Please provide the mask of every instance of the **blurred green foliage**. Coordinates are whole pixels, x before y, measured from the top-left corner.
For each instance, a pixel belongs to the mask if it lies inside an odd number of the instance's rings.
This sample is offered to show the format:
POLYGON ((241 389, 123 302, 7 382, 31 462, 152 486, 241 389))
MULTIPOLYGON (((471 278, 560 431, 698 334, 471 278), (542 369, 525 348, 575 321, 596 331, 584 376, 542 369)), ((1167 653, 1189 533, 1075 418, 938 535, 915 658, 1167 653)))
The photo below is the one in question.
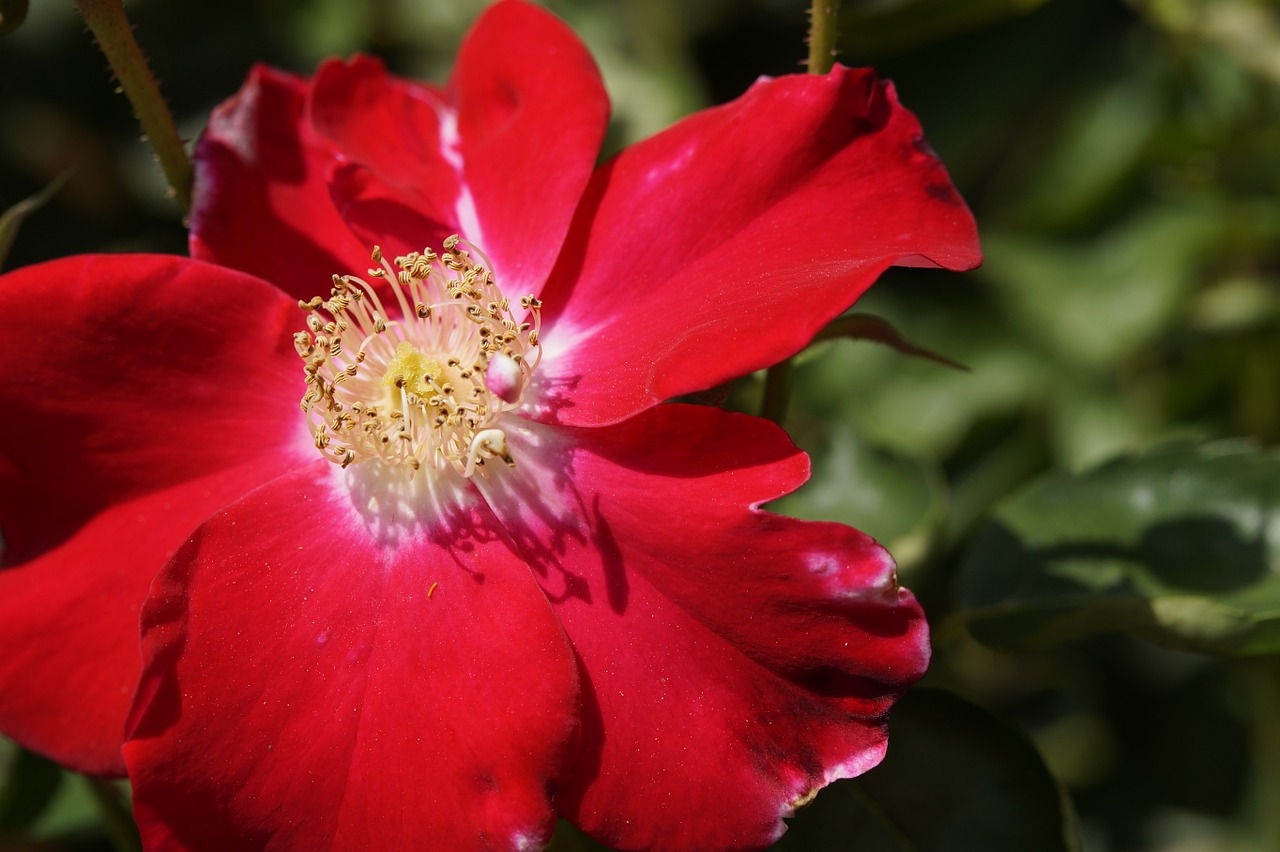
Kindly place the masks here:
POLYGON ((956 852, 981 849, 987 852, 1075 852, 1080 848, 1073 815, 1056 780, 1046 768, 1034 745, 1018 729, 988 712, 945 691, 917 687, 896 706, 890 724, 891 752, 876 770, 856 779, 837 782, 792 820, 789 831, 775 847, 786 852, 806 852, 817 849, 898 852, 911 849, 956 852))
POLYGON ((1081 475, 1055 473, 1041 476, 1006 500, 971 543, 958 576, 960 613, 976 636, 992 644, 1015 647, 1049 645, 1096 633, 1124 629, 1170 646, 1215 653, 1275 655, 1280 649, 1280 535, 1280 456, 1237 442, 1224 441, 1194 446, 1166 445, 1137 457, 1121 457, 1081 475))
MULTIPOLYGON (((875 63, 916 113, 978 218, 988 261, 965 276, 913 269, 893 270, 859 305, 916 343, 969 367, 959 372, 861 340, 827 341, 797 363, 788 428, 814 458, 814 482, 774 508, 854 524, 888 543, 937 628, 930 685, 951 691, 909 696, 896 720, 888 763, 856 783, 836 785, 799 817, 787 848, 841 849, 884 822, 866 816, 869 793, 904 834, 884 849, 1069 849, 1074 822, 1049 771, 1066 787, 1087 849, 1218 852, 1280 848, 1280 675, 1273 656, 1247 660, 1147 645, 1141 635, 1209 651, 1238 650, 1241 638, 1222 616, 1273 623, 1280 480, 1273 451, 1186 442, 1242 437, 1261 447, 1280 441, 1280 5, 1266 0, 846 0, 841 39, 846 64, 875 63), (970 834, 917 832, 910 814, 995 790, 1006 799, 958 808, 970 834), (1043 611, 1000 622, 983 613, 1064 592, 1072 629, 1058 632, 1043 611), (1146 620, 1121 616, 1105 607, 1117 587, 1145 593, 1146 620), (973 777, 946 792, 955 760, 973 762, 973 777), (906 799, 902 778, 931 782, 906 799), (966 736, 984 746, 965 757, 966 736)), ((47 206, 27 216, 7 266, 88 250, 184 250, 184 231, 101 59, 67 3, 43 2, 0 45, 0 210, 33 196, 69 169, 67 182, 47 206)), ((233 92, 255 60, 307 73, 322 56, 372 50, 404 74, 440 79, 481 1, 137 0, 128 7, 186 136, 194 138, 210 108, 233 92)), ((591 45, 616 103, 611 148, 648 135, 697 107, 735 97, 759 75, 798 72, 805 53, 803 0, 547 0, 591 45)), ((67 793, 73 780, 12 749, 0 755, 0 842, 45 849, 92 848, 107 836, 67 793)), ((758 376, 737 383, 730 404, 753 409, 761 390, 758 376)), ((565 827, 557 848, 593 848, 565 827)), ((1273 653, 1272 638, 1247 647, 1273 653)))

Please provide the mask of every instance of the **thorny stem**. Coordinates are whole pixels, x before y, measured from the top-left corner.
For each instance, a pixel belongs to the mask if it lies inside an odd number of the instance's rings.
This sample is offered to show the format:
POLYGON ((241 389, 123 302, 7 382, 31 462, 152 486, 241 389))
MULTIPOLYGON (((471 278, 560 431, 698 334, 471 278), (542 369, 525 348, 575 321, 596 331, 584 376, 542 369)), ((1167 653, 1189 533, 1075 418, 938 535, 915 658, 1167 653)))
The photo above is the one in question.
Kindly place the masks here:
POLYGON ((76 6, 94 35, 130 103, 147 139, 155 152, 177 202, 185 215, 191 207, 192 167, 169 110, 134 36, 124 10, 122 0, 75 0, 76 6))
POLYGON ((807 65, 809 72, 813 74, 827 74, 833 68, 836 47, 839 0, 813 0, 810 9, 810 26, 808 42, 809 50, 807 65))
MULTIPOLYGON (((823 75, 831 71, 834 61, 839 0, 812 0, 809 13, 810 23, 807 66, 809 73, 823 75)), ((762 416, 780 425, 785 416, 790 394, 790 384, 793 365, 789 359, 778 363, 767 371, 761 412, 762 416)))

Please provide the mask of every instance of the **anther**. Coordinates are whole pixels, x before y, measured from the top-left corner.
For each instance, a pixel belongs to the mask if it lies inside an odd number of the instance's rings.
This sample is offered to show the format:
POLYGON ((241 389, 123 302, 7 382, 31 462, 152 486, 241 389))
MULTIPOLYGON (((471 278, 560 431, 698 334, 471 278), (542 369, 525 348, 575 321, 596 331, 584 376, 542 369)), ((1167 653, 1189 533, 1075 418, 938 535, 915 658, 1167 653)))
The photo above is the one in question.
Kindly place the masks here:
POLYGON ((429 248, 387 261, 378 246, 372 248, 369 277, 386 281, 390 289, 377 290, 356 276, 333 276, 329 299, 318 297, 298 304, 311 312, 305 331, 294 334, 294 345, 304 363, 305 392, 301 404, 323 456, 343 466, 373 458, 407 470, 452 470, 465 477, 485 472, 485 460, 497 458, 514 465, 498 420, 518 402, 540 359, 538 301, 529 295, 518 303, 528 314, 518 318, 511 314, 511 300, 498 289, 487 260, 455 235, 446 240, 439 256, 429 248), (387 291, 395 300, 384 304, 387 291))

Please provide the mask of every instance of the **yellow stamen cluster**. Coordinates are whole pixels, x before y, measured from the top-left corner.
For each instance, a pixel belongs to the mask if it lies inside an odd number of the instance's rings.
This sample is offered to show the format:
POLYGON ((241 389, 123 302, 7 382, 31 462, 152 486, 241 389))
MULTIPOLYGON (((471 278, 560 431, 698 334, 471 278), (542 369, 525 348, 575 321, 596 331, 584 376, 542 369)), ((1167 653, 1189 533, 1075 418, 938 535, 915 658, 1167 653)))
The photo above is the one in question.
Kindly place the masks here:
POLYGON ((531 295, 520 299, 518 316, 497 286, 486 258, 472 245, 469 251, 456 235, 445 240, 441 254, 427 249, 387 261, 375 246, 368 275, 381 283, 379 287, 353 276, 334 276, 331 296, 298 303, 308 312, 307 329, 294 335, 295 346, 305 365, 306 392, 301 401, 316 447, 326 457, 344 467, 370 458, 405 467, 411 475, 421 468, 454 471, 468 478, 494 457, 514 467, 498 418, 517 404, 541 357, 539 331, 541 303, 531 295), (396 312, 387 311, 382 299, 393 295, 396 312))

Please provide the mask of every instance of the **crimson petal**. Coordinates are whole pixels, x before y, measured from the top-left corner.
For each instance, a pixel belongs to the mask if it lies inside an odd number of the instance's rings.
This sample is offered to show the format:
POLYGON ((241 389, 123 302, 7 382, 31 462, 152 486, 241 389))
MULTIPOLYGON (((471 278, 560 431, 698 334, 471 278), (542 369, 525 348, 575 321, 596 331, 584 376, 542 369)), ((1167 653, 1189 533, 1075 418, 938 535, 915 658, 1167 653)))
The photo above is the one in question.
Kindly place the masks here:
POLYGON ((589 425, 616 422, 658 401, 711 386, 780 361, 800 350, 825 323, 843 311, 891 264, 935 264, 954 269, 972 268, 980 260, 973 218, 924 141, 917 120, 899 104, 891 85, 877 82, 870 71, 838 67, 825 77, 802 75, 760 81, 734 103, 693 115, 670 129, 628 149, 597 171, 585 194, 562 257, 545 294, 541 402, 560 423, 589 425), (571 405, 561 398, 562 387, 573 387, 571 405))
POLYGON ((440 231, 458 232, 488 254, 504 290, 521 295, 540 290, 556 259, 580 195, 592 172, 608 120, 608 100, 593 60, 571 30, 555 17, 531 4, 507 0, 485 10, 464 41, 446 90, 394 78, 374 59, 327 63, 317 75, 309 105, 315 128, 352 163, 334 184, 334 200, 354 230, 397 250, 420 249, 440 231))
POLYGON ((480 487, 536 569, 581 662, 584 695, 583 734, 573 775, 555 802, 563 815, 608 844, 631 849, 714 849, 764 846, 776 839, 793 808, 830 780, 862 773, 880 760, 885 744, 884 718, 893 700, 923 673, 929 657, 926 622, 912 595, 896 585, 892 558, 871 539, 843 525, 799 522, 752 508, 791 490, 807 477, 808 462, 779 429, 762 420, 703 407, 664 404, 617 426, 561 432, 550 426, 508 431, 523 476, 493 478, 480 487))
POLYGON ((342 155, 343 162, 332 170, 328 189, 335 209, 365 245, 381 245, 390 257, 440 243, 444 237, 458 231, 456 201, 462 190, 459 175, 445 157, 441 136, 441 116, 448 113, 443 93, 435 87, 390 76, 379 59, 360 55, 348 62, 328 61, 318 70, 308 96, 308 114, 317 134, 342 155))
POLYGON ((496 535, 496 522, 479 508, 454 515, 448 529, 433 521, 392 538, 387 528, 366 525, 332 464, 320 459, 257 490, 204 525, 157 579, 143 616, 144 672, 125 756, 135 785, 135 811, 149 847, 199 850, 416 848, 467 849, 531 848, 546 840, 555 821, 549 798, 577 722, 578 682, 570 646, 527 568, 496 535))
POLYGON ((296 406, 298 359, 286 346, 297 309, 272 287, 234 272, 169 256, 103 256, 65 259, 17 270, 0 279, 0 312, 9 319, 0 346, 0 359, 13 367, 0 387, 0 406, 19 415, 0 419, 0 524, 6 540, 5 567, 0 573, 0 646, 8 649, 0 666, 0 728, 25 744, 79 770, 107 774, 124 772, 119 752, 124 720, 140 666, 137 642, 138 610, 153 576, 194 527, 209 513, 302 457, 308 437, 296 406))
POLYGON ((371 249, 351 232, 331 202, 329 183, 336 156, 311 128, 305 117, 307 82, 295 76, 257 65, 240 91, 213 111, 209 125, 195 147, 194 163, 196 172, 191 220, 190 251, 194 258, 209 260, 265 278, 300 300, 326 292, 331 275, 362 271, 371 249))
POLYGON ((138 633, 139 612, 155 573, 207 515, 261 483, 263 468, 253 465, 235 468, 112 505, 99 512, 63 544, 34 559, 0 571, 0 681, 0 729, 25 746, 79 772, 124 776, 125 766, 120 751, 128 711, 141 667, 138 633))
POLYGON ((493 5, 481 16, 461 48, 448 90, 458 110, 458 133, 464 180, 473 197, 483 235, 474 238, 491 258, 505 290, 516 296, 540 291, 558 255, 577 204, 595 166, 608 121, 610 104, 596 65, 583 44, 562 21, 531 4, 510 0, 493 5))

